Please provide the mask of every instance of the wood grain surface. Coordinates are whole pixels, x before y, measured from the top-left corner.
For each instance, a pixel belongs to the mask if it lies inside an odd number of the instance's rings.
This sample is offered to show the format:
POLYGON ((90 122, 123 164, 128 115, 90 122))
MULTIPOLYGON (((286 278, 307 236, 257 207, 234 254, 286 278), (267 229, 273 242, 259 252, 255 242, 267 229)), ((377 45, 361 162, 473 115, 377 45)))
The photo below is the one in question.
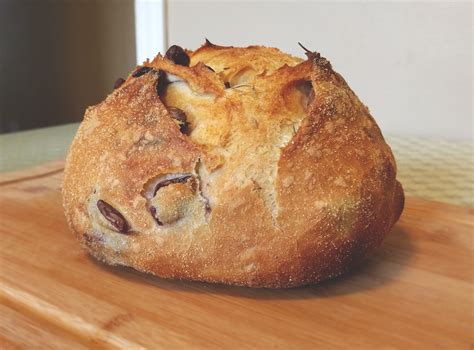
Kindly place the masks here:
POLYGON ((193 282, 168 281, 141 274, 130 269, 106 266, 90 258, 80 247, 66 225, 61 206, 60 189, 62 177, 62 163, 54 163, 29 171, 0 176, 0 301, 0 348, 79 349, 83 348, 154 349, 226 348, 295 349, 308 348, 469 349, 473 343, 473 209, 408 198, 404 214, 381 248, 364 264, 346 276, 314 286, 287 290, 257 290, 193 282))

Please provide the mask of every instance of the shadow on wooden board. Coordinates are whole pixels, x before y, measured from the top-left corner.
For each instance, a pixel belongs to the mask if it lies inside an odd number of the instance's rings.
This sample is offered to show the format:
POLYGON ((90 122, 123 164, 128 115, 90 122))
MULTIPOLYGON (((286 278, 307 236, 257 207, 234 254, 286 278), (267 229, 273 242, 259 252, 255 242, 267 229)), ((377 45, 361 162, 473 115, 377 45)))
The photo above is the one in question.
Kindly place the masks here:
POLYGON ((218 294, 255 299, 296 299, 319 298, 329 298, 334 296, 361 293, 388 284, 397 279, 398 275, 409 263, 415 252, 415 248, 408 233, 403 230, 400 225, 396 225, 389 234, 382 246, 371 257, 349 272, 339 277, 313 285, 288 289, 256 289, 243 287, 230 286, 201 282, 166 280, 139 272, 131 268, 116 266, 109 266, 102 263, 89 256, 89 260, 96 266, 105 272, 116 274, 134 283, 152 285, 165 290, 194 293, 218 294))

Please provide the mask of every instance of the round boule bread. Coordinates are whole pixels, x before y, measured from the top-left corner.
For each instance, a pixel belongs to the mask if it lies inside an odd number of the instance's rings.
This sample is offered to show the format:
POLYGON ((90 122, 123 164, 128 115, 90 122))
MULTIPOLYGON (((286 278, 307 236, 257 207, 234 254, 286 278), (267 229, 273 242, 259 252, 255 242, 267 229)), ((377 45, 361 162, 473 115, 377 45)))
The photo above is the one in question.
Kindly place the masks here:
POLYGON ((274 48, 255 46, 243 48, 217 46, 208 41, 195 52, 172 46, 164 57, 160 55, 138 67, 125 79, 118 80, 113 91, 102 103, 88 108, 67 157, 63 189, 63 203, 68 223, 79 239, 93 256, 109 264, 127 266, 165 278, 204 281, 255 287, 292 287, 313 283, 339 275, 360 262, 379 246, 402 212, 404 197, 402 187, 396 179, 396 164, 391 151, 369 111, 325 58, 314 52, 306 51, 306 60, 286 54, 274 48))

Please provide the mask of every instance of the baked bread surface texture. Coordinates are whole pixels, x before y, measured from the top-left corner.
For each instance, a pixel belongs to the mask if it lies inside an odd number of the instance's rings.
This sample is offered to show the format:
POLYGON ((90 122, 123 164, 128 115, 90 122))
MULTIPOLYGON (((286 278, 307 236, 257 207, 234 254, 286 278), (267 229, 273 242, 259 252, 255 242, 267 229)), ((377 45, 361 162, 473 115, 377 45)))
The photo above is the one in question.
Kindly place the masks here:
POLYGON ((370 113, 327 60, 309 51, 306 60, 288 55, 276 49, 258 46, 243 48, 223 47, 207 43, 195 51, 177 52, 188 56, 188 65, 160 56, 138 68, 101 103, 87 109, 67 158, 63 188, 63 203, 68 223, 82 243, 94 257, 112 265, 124 265, 165 278, 196 280, 246 286, 279 288, 305 285, 339 275, 366 258, 383 240, 401 214, 403 207, 403 191, 396 179, 396 164, 390 149, 370 113))

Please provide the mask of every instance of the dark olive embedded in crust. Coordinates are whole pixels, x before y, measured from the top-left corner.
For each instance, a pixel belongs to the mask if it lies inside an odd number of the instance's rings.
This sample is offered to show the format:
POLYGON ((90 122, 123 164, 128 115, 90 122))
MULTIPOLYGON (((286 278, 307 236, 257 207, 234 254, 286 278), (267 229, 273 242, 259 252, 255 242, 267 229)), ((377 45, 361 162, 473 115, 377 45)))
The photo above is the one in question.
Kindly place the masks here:
POLYGON ((125 81, 125 79, 124 79, 120 77, 120 78, 117 79, 114 84, 114 89, 118 89, 125 81))
POLYGON ((172 118, 176 120, 182 133, 188 135, 189 131, 189 124, 188 124, 186 115, 184 111, 178 108, 174 107, 167 107, 168 111, 170 114, 172 118))
POLYGON ((141 66, 143 67, 138 68, 132 75, 132 77, 139 77, 153 70, 151 67, 141 66))
POLYGON ((102 200, 97 200, 97 206, 102 215, 111 223, 113 227, 117 229, 121 233, 125 233, 128 231, 129 227, 124 217, 114 208, 106 202, 102 200))
POLYGON ((157 216, 156 212, 156 208, 153 206, 150 207, 150 212, 157 223, 158 225, 162 226, 163 224, 159 219, 157 216))
POLYGON ((190 62, 190 58, 184 50, 184 49, 177 45, 172 45, 167 51, 165 55, 165 58, 170 60, 176 64, 184 66, 189 66, 190 62))
POLYGON ((167 87, 169 83, 166 72, 162 70, 159 70, 158 73, 158 79, 156 85, 156 89, 157 95, 161 98, 163 97, 167 87))

